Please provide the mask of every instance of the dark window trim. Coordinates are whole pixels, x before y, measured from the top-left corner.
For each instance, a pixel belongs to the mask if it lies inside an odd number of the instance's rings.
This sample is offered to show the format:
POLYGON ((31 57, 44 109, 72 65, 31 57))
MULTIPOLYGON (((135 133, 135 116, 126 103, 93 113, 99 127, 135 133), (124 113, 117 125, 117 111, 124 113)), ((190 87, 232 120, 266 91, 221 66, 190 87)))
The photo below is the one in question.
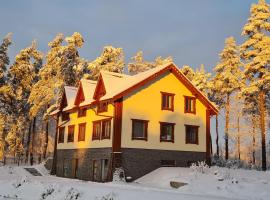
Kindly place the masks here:
POLYGON ((68 133, 67 142, 69 143, 70 142, 74 142, 75 132, 75 125, 69 125, 68 128, 68 133), (71 141, 70 139, 69 141, 70 129, 73 128, 73 140, 71 141))
POLYGON ((87 112, 87 108, 83 107, 85 108, 78 108, 78 112, 77 116, 78 118, 83 117, 85 117, 87 112))
POLYGON ((184 96, 184 113, 187 113, 196 114, 196 97, 188 96, 184 96), (193 103, 194 111, 187 110, 189 109, 186 107, 186 101, 189 100, 194 100, 193 103))
POLYGON ((174 98, 175 94, 174 93, 162 92, 161 93, 161 110, 165 110, 174 111, 174 98), (165 107, 163 107, 163 97, 164 95, 173 97, 171 99, 171 105, 172 107, 171 108, 165 107))
POLYGON ((111 119, 113 118, 106 118, 108 119, 96 120, 98 121, 93 121, 93 127, 92 136, 92 140, 97 140, 110 139, 111 135, 111 119), (103 127, 104 122, 108 122, 106 121, 110 121, 110 132, 109 137, 105 137, 103 136, 104 134, 104 125, 103 127), (99 123, 101 127, 101 131, 100 135, 94 137, 95 127, 96 123, 97 124, 99 123))
POLYGON ((175 123, 165 122, 159 122, 160 124, 160 142, 170 142, 174 143, 174 135, 175 123), (173 129, 172 130, 172 136, 171 140, 166 140, 162 139, 161 134, 162 136, 161 132, 162 134, 162 127, 164 124, 165 126, 168 125, 172 125, 173 129))
POLYGON ((105 119, 101 121, 101 130, 102 128, 101 133, 101 140, 106 139, 110 139, 111 135, 111 118, 109 119, 105 119), (105 122, 109 122, 109 127, 110 133, 109 131, 109 136, 105 136, 105 124, 104 126, 105 122))
POLYGON ((132 140, 143 140, 147 141, 148 139, 148 124, 149 120, 135 119, 131 119, 132 121, 132 140), (141 122, 143 122, 145 127, 145 137, 140 137, 142 138, 136 137, 134 135, 134 123, 133 123, 134 121, 141 122))
POLYGON ((62 121, 66 121, 70 119, 69 117, 69 113, 67 112, 62 112, 62 121))
POLYGON ((186 141, 185 139, 187 145, 188 144, 192 144, 199 145, 199 128, 200 126, 195 125, 191 125, 185 124, 185 133, 186 141), (187 127, 191 127, 196 128, 197 132, 196 133, 196 142, 194 143, 190 142, 187 136, 187 127))
POLYGON ((110 104, 106 101, 100 101, 97 105, 97 113, 107 112, 108 110, 108 104, 110 104), (104 106, 102 106, 102 104, 107 104, 104 106))
POLYGON ((79 123, 78 128, 78 142, 85 141, 86 131, 86 123, 79 123), (81 135, 80 129, 81 131, 80 126, 84 126, 84 138, 82 141, 80 138, 80 133, 81 135))
POLYGON ((59 127, 59 130, 58 130, 58 143, 64 143, 64 136, 65 136, 65 127, 59 127), (64 135, 62 135, 62 138, 60 138, 60 133, 64 135), (63 131, 63 132, 62 132, 63 131), (60 140, 61 139, 61 140, 60 140))

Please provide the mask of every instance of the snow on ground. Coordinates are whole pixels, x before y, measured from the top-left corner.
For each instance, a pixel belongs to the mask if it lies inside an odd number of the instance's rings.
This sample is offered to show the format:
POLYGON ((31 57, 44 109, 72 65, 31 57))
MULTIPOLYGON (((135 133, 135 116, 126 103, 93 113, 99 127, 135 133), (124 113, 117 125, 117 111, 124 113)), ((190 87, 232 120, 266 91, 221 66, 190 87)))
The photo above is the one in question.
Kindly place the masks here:
POLYGON ((48 173, 42 165, 35 166, 43 176, 33 176, 21 167, 0 167, 0 199, 12 199, 35 200, 43 199, 50 200, 71 200, 75 199, 90 200, 139 200, 179 200, 183 199, 188 200, 206 200, 245 199, 258 199, 266 200, 270 199, 270 172, 263 172, 244 170, 230 170, 222 168, 212 168, 208 170, 206 174, 195 172, 188 168, 161 168, 139 179, 133 183, 97 183, 57 177, 48 175, 48 173), (189 183, 187 185, 176 189, 170 188, 170 181, 177 181, 189 183), (218 178, 223 178, 223 181, 218 181, 218 178))

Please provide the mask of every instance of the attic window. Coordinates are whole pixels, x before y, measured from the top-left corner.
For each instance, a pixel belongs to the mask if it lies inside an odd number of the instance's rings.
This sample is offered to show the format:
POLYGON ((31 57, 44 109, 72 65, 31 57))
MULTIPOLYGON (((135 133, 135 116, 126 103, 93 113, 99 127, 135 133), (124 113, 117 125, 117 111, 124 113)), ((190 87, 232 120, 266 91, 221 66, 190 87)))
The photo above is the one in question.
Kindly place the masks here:
POLYGON ((79 108, 78 111, 78 117, 82 117, 86 116, 86 113, 87 109, 85 108, 79 108))
POLYGON ((108 110, 108 102, 99 102, 97 107, 97 111, 98 113, 103 112, 107 112, 108 110))
POLYGON ((63 112, 62 115, 62 121, 66 121, 69 120, 69 113, 67 112, 63 112))

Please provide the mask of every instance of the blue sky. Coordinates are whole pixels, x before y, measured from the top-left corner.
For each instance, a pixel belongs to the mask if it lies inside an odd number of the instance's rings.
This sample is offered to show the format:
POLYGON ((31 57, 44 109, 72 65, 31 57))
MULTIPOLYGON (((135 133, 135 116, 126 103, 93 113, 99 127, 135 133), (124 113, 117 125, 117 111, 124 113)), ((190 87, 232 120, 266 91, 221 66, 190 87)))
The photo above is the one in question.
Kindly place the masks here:
POLYGON ((47 43, 54 38, 57 33, 61 32, 66 35, 70 35, 76 31, 81 33, 85 40, 85 45, 80 51, 81 56, 90 60, 99 55, 104 45, 112 45, 116 47, 122 47, 125 53, 126 61, 138 51, 143 50, 146 59, 152 60, 157 56, 173 56, 175 63, 179 66, 186 64, 194 68, 204 63, 206 68, 209 72, 218 60, 218 53, 222 50, 225 38, 230 36, 234 36, 239 44, 243 39, 241 36, 241 30, 249 15, 250 5, 258 0, 135 0, 99 0, 95 1, 85 0, 8 0, 0 2, 0 16, 1 22, 0 37, 2 38, 9 32, 13 32, 13 44, 9 51, 12 58, 21 49, 29 45, 33 39, 37 39, 39 49, 43 51, 48 51, 47 43))

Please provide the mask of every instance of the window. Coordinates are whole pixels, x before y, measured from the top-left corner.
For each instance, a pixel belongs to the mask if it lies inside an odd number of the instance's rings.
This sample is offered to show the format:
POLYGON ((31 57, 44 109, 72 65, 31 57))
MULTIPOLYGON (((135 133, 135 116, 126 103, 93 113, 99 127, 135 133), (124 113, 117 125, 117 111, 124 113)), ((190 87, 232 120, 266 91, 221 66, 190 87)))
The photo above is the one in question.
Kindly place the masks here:
POLYGON ((68 127, 68 138, 67 142, 74 142, 74 130, 75 126, 73 125, 69 126, 68 127))
POLYGON ((174 109, 174 96, 175 94, 168 93, 162 92, 161 93, 162 98, 161 109, 164 110, 168 110, 173 111, 174 109))
POLYGON ((110 139, 111 124, 111 120, 104 120, 102 123, 102 139, 110 139))
POLYGON ((60 127, 59 129, 58 142, 59 143, 64 143, 64 135, 65 127, 60 127))
POLYGON ((86 127, 86 123, 83 123, 79 124, 78 141, 85 141, 85 135, 86 127))
POLYGON ((98 113, 101 112, 107 112, 108 108, 108 102, 100 102, 97 107, 97 111, 98 113))
POLYGON ((196 98, 194 97, 185 96, 185 113, 192 113, 196 114, 196 98))
POLYGON ((174 142, 174 125, 175 125, 174 123, 160 122, 160 141, 163 142, 161 141, 168 142, 174 142))
POLYGON ((135 140, 147 140, 147 136, 148 122, 147 120, 132 119, 132 139, 135 140))
POLYGON ((78 111, 78 117, 82 117, 86 116, 86 113, 87 109, 85 108, 79 108, 78 111))
POLYGON ((65 112, 63 112, 62 115, 62 121, 66 121, 69 120, 69 113, 65 112))
POLYGON ((92 175, 93 181, 98 181, 98 161, 97 160, 93 160, 93 166, 92 164, 93 174, 92 175))
POLYGON ((186 144, 199 144, 198 141, 198 130, 199 126, 187 125, 185 125, 186 131, 186 144))
POLYGON ((109 160, 107 159, 102 159, 101 162, 101 181, 104 182, 107 180, 108 176, 109 162, 109 160))
POLYGON ((110 139, 111 125, 111 119, 104 119, 106 120, 102 120, 93 122, 93 133, 92 140, 109 139, 110 139))
POLYGON ((174 160, 161 160, 161 166, 163 167, 167 167, 176 166, 176 161, 174 160))
POLYGON ((100 138, 101 133, 102 129, 101 125, 101 121, 97 121, 99 122, 93 122, 93 133, 92 140, 99 140, 100 138))

